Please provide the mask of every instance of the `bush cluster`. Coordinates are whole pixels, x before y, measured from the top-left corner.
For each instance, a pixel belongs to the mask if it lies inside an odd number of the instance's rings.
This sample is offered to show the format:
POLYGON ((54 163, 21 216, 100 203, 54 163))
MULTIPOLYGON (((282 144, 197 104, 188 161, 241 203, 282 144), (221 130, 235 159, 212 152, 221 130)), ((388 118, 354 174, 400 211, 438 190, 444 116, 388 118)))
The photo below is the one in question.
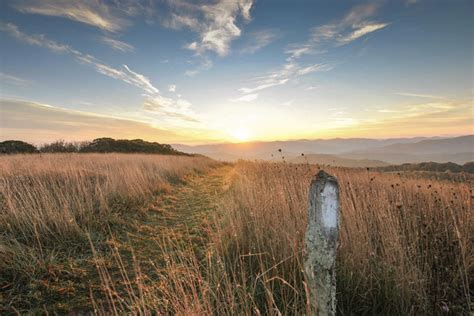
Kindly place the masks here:
POLYGON ((90 142, 67 142, 63 140, 59 140, 51 143, 42 145, 38 148, 31 144, 22 141, 14 140, 8 140, 0 143, 0 154, 34 153, 107 153, 111 152, 122 153, 150 153, 170 155, 189 155, 176 150, 170 144, 162 144, 155 142, 149 142, 139 139, 130 140, 122 139, 116 140, 112 138, 97 138, 90 142))

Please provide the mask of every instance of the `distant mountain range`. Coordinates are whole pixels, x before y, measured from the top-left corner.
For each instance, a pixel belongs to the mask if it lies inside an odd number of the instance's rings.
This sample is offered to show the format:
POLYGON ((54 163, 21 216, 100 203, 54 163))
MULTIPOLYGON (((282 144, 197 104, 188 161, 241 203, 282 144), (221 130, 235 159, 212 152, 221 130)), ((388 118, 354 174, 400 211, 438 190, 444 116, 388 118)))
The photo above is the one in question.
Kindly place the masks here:
POLYGON ((295 158, 289 159, 289 162, 296 163, 304 163, 335 166, 346 167, 383 167, 388 166, 391 164, 381 161, 377 160, 365 159, 352 159, 341 157, 336 155, 322 154, 306 154, 308 155, 300 156, 295 158))
POLYGON ((390 172, 403 171, 416 171, 439 172, 445 172, 458 173, 463 172, 467 173, 474 174, 474 162, 469 162, 462 165, 456 164, 451 162, 445 163, 425 162, 423 163, 407 163, 399 165, 394 165, 383 167, 376 168, 379 169, 377 170, 390 172))
POLYGON ((309 163, 329 164, 337 166, 364 167, 377 167, 390 164, 413 163, 428 161, 439 162, 451 162, 462 164, 474 160, 474 135, 447 138, 437 137, 397 138, 380 140, 364 138, 328 139, 262 142, 232 143, 191 146, 176 144, 172 147, 184 152, 202 154, 218 160, 234 161, 238 159, 259 159, 273 161, 284 160, 297 162, 306 161, 300 154, 304 153, 309 163))

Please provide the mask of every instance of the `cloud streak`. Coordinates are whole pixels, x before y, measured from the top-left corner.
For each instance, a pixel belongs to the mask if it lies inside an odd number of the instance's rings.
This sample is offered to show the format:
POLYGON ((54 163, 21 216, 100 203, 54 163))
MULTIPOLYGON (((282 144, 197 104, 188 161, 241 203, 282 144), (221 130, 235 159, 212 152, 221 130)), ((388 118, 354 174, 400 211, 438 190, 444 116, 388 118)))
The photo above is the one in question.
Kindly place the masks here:
POLYGON ((289 62, 284 65, 279 69, 264 76, 254 79, 255 83, 254 87, 244 87, 239 89, 240 92, 246 94, 253 93, 276 86, 284 85, 291 80, 302 76, 317 72, 322 72, 331 70, 332 66, 325 64, 314 64, 303 67, 298 64, 294 62, 289 62))
MULTIPOLYGON (((111 5, 99 0, 77 0, 73 1, 65 0, 25 0, 21 1, 14 1, 13 6, 21 12, 26 13, 67 18, 78 22, 83 23, 111 32, 117 32, 131 23, 125 17, 133 12, 129 10, 123 11, 119 5, 111 5)), ((116 4, 120 2, 114 2, 116 4)))
POLYGON ((337 39, 340 44, 343 45, 351 42, 370 33, 374 32, 383 28, 387 26, 389 24, 387 23, 372 23, 360 27, 360 28, 355 29, 354 31, 347 35, 341 38, 337 39))
POLYGON ((258 98, 258 94, 254 93, 256 94, 250 94, 244 95, 238 98, 232 99, 230 99, 230 101, 235 102, 250 102, 256 100, 258 98))
POLYGON ((185 137, 177 134, 173 132, 153 127, 143 122, 94 114, 90 113, 64 109, 32 102, 0 99, 0 110, 2 114, 0 117, 1 134, 3 139, 20 139, 36 143, 40 141, 43 142, 50 142, 62 138, 67 134, 68 140, 89 140, 107 135, 116 138, 126 138, 130 139, 141 138, 169 143, 176 142, 189 141, 189 136, 185 137))
POLYGON ((425 94, 411 93, 400 92, 395 94, 402 96, 419 98, 436 99, 448 99, 445 97, 434 95, 425 94))
POLYGON ((186 123, 199 123, 199 121, 196 117, 196 115, 191 109, 191 103, 186 100, 182 99, 177 99, 177 100, 159 95, 155 95, 153 96, 148 96, 143 105, 143 109, 147 111, 155 113, 163 116, 168 122, 173 123, 177 122, 178 123, 182 123, 183 120, 186 123))
POLYGON ((191 77, 196 75, 202 71, 210 69, 212 67, 213 63, 208 57, 204 56, 199 56, 199 58, 198 65, 193 68, 194 69, 189 69, 185 71, 185 75, 191 77))
POLYGON ((2 23, 0 26, 0 30, 5 32, 15 38, 28 44, 45 48, 57 53, 65 53, 70 54, 78 61, 84 64, 93 66, 97 72, 115 79, 117 79, 132 85, 136 86, 149 93, 156 93, 160 91, 151 84, 148 78, 131 70, 127 65, 124 65, 124 69, 117 69, 107 65, 91 55, 83 53, 74 49, 70 46, 65 44, 59 43, 48 38, 42 34, 35 34, 31 35, 23 32, 15 25, 11 23, 2 23))
MULTIPOLYGON (((386 27, 388 23, 373 22, 369 19, 377 12, 378 7, 374 4, 367 4, 353 7, 345 16, 342 20, 312 28, 310 34, 310 39, 303 43, 291 45, 285 52, 288 56, 284 65, 278 70, 257 79, 253 87, 243 87, 237 90, 247 95, 272 87, 284 85, 291 80, 303 76, 313 73, 332 70, 332 66, 324 63, 318 63, 306 65, 300 65, 297 60, 305 55, 318 53, 323 54, 330 48, 347 44, 366 35, 386 27)), ((263 45, 268 41, 268 37, 263 36, 263 45)), ((245 95, 242 98, 246 99, 245 95)))
POLYGON ((212 51, 221 56, 227 55, 229 51, 230 43, 241 35, 241 30, 237 25, 238 17, 245 21, 250 21, 250 10, 254 0, 239 0, 235 1, 221 0, 206 4, 200 3, 198 4, 191 1, 168 1, 171 12, 170 16, 164 20, 165 26, 175 29, 187 28, 199 35, 199 40, 193 42, 187 45, 187 48, 196 52, 199 56, 207 51, 212 51))
POLYGON ((78 53, 77 51, 73 50, 70 46, 58 43, 45 37, 43 34, 28 35, 19 30, 19 29, 15 24, 11 23, 4 23, 0 22, 0 31, 6 32, 13 37, 17 38, 17 39, 32 45, 43 47, 57 53, 78 53))
POLYGON ((30 35, 23 32, 15 25, 11 23, 4 23, 0 25, 0 31, 3 31, 20 40, 29 44, 45 48, 57 53, 64 53, 72 55, 78 62, 91 66, 99 73, 134 86, 142 90, 146 99, 143 106, 144 110, 153 111, 162 116, 158 118, 165 120, 168 118, 181 119, 187 122, 196 121, 194 113, 189 109, 191 105, 188 101, 181 99, 176 100, 162 96, 158 88, 156 88, 146 76, 132 70, 128 65, 124 64, 122 68, 115 68, 108 65, 91 55, 80 52, 67 45, 56 42, 47 38, 43 35, 30 35))
POLYGON ((344 133, 355 133, 360 135, 369 136, 375 133, 398 137, 402 136, 425 135, 428 133, 437 134, 460 134, 466 131, 472 130, 472 102, 460 100, 448 100, 439 102, 419 103, 397 107, 393 109, 387 109, 381 113, 385 113, 384 117, 362 124, 358 124, 355 129, 349 129, 341 131, 344 133))
MULTIPOLYGON (((389 23, 373 22, 371 19, 378 10, 377 4, 367 4, 353 7, 341 20, 320 26, 314 27, 311 29, 309 38, 306 42, 297 44, 290 45, 285 52, 288 56, 284 65, 278 70, 257 79, 253 87, 243 87, 237 90, 244 94, 249 94, 273 87, 284 85, 291 80, 303 76, 313 73, 332 70, 332 66, 324 63, 318 63, 306 65, 301 65, 297 60, 305 55, 318 53, 323 54, 327 52, 329 48, 345 45, 366 35, 386 27, 389 23)), ((268 44, 270 36, 262 36, 262 44, 268 44)), ((257 51, 260 47, 256 45, 257 51)))
POLYGON ((330 48, 348 44, 355 40, 381 29, 385 28, 390 23, 376 22, 372 20, 378 9, 378 4, 372 3, 354 6, 341 20, 336 21, 320 26, 311 28, 309 39, 303 43, 290 45, 286 52, 289 56, 288 61, 294 60, 308 54, 324 53, 330 48))
POLYGON ((15 85, 19 86, 23 86, 27 85, 30 81, 6 73, 0 72, 0 80, 1 82, 15 85))
POLYGON ((111 38, 106 36, 103 36, 99 38, 102 42, 111 47, 112 49, 123 52, 130 52, 134 51, 134 47, 131 45, 122 41, 111 38))
POLYGON ((240 51, 241 53, 246 54, 252 54, 262 49, 270 44, 275 41, 278 37, 277 32, 273 30, 261 30, 259 31, 253 32, 249 34, 249 38, 244 46, 240 51))

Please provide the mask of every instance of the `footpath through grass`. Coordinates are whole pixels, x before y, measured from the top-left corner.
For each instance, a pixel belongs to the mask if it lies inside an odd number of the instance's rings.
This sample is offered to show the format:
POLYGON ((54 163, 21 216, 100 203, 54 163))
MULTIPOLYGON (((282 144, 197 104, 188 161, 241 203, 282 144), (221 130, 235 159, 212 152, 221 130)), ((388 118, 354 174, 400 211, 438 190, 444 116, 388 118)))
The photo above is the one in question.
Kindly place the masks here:
MULTIPOLYGON (((116 309, 123 311, 128 309, 124 306, 112 306, 127 301, 129 305, 135 298, 135 294, 141 291, 144 284, 156 294, 156 288, 169 286, 166 276, 167 259, 173 252, 191 246, 196 253, 204 253, 207 242, 206 229, 210 213, 216 209, 216 205, 227 184, 227 176, 233 167, 229 165, 221 165, 206 172, 196 172, 186 177, 166 191, 156 195, 146 207, 139 209, 130 208, 122 211, 115 221, 108 227, 109 237, 99 242, 91 238, 91 247, 80 253, 72 250, 68 253, 58 253, 56 258, 44 263, 45 273, 26 284, 7 284, 7 288, 0 290, 0 312, 8 314, 15 314, 28 312, 41 314, 54 313, 81 313, 98 312, 109 313, 116 309)), ((145 307, 161 309, 163 303, 154 301, 154 306, 145 307)))

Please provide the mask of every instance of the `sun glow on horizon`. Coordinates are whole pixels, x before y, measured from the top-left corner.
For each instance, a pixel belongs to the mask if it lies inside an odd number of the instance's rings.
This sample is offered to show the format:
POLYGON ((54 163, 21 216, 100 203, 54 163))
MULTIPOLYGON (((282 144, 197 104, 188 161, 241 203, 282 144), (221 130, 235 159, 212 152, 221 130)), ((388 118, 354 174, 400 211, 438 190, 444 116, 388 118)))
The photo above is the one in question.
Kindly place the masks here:
POLYGON ((241 142, 245 142, 249 140, 250 140, 251 136, 252 136, 251 133, 248 128, 247 128, 243 126, 240 126, 234 130, 230 133, 233 139, 237 140, 241 142))

